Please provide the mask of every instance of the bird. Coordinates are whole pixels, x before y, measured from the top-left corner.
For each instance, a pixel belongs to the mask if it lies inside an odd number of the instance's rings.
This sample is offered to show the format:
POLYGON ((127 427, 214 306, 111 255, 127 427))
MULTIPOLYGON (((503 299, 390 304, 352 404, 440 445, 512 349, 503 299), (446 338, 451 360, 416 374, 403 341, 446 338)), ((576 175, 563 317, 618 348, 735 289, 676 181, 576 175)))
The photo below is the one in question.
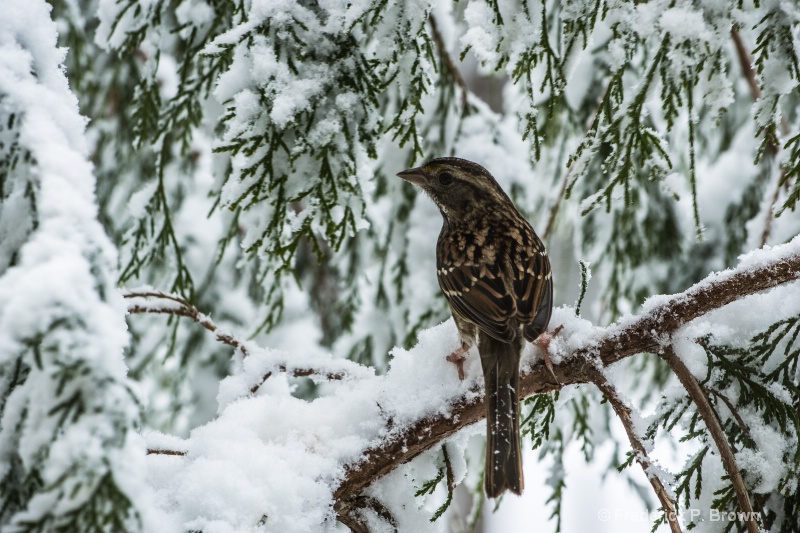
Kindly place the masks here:
MULTIPOLYGON (((442 215, 443 223, 436 245, 436 273, 439 285, 447 301, 460 337, 461 346, 446 358, 459 364, 471 347, 477 345, 484 379, 487 428, 484 487, 487 497, 495 499, 507 491, 520 495, 524 487, 521 457, 519 419, 519 368, 524 341, 537 342, 545 338, 552 311, 553 293, 550 261, 543 243, 491 174, 479 164, 456 157, 434 158, 421 166, 398 172, 397 176, 418 187, 433 200, 442 215)), ((545 344, 545 362, 549 363, 545 344)))

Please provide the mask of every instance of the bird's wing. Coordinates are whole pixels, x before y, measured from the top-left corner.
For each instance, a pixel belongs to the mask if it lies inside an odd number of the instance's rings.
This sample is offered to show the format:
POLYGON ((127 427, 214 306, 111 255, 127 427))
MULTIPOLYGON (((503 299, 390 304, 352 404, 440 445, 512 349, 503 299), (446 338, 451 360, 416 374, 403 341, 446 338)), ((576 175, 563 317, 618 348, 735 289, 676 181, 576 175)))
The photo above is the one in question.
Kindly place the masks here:
POLYGON ((501 341, 510 342, 517 335, 509 322, 518 314, 514 295, 504 284, 499 266, 486 264, 475 266, 438 264, 437 277, 441 288, 452 308, 463 317, 478 326, 481 331, 501 341))
POLYGON ((552 293, 552 285, 550 264, 543 247, 539 245, 531 257, 521 257, 511 267, 513 279, 513 286, 516 302, 518 318, 522 324, 529 324, 536 319, 544 303, 551 307, 552 293))
POLYGON ((553 301, 552 294, 552 278, 548 278, 544 288, 544 293, 535 316, 531 322, 525 327, 523 331, 525 339, 531 342, 535 341, 540 335, 546 331, 551 317, 553 301))

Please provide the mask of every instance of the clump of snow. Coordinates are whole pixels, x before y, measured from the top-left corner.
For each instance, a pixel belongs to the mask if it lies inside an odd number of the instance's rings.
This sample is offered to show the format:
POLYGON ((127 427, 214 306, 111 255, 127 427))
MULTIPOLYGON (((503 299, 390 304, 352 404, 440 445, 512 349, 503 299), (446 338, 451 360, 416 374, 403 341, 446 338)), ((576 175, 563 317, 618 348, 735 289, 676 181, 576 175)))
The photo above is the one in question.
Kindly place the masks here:
MULTIPOLYGON (((282 354, 267 350, 254 350, 235 374, 223 382, 219 418, 193 431, 188 440, 171 442, 158 434, 147 434, 150 446, 161 450, 170 445, 189 452, 186 456, 149 455, 148 477, 163 511, 182 527, 226 532, 232 531, 305 531, 334 526, 332 491, 344 474, 343 466, 357 461, 363 451, 392 437, 392 425, 400 428, 427 415, 448 414, 455 399, 477 396, 482 377, 478 357, 473 352, 467 360, 467 380, 459 381, 455 367, 444 358, 460 344, 451 320, 421 333, 419 345, 410 350, 396 349, 388 373, 382 376, 348 361, 331 361, 327 370, 345 370, 352 378, 334 382, 330 393, 311 402, 287 396, 285 387, 271 390, 265 387, 253 396, 245 392, 254 377, 275 368, 275 361, 286 361, 287 366, 300 367, 302 354, 282 354)), ((458 444, 449 447, 453 464, 458 465, 459 480, 465 473, 463 454, 470 431, 454 440, 458 444)), ((420 465, 400 467, 393 476, 404 476, 413 468, 428 468, 420 465)), ((374 490, 400 493, 388 481, 374 490)), ((273 375, 266 383, 279 379, 273 375)))
POLYGON ((762 267, 768 264, 783 258, 800 255, 800 235, 794 237, 790 242, 781 245, 765 246, 762 248, 753 250, 739 257, 740 263, 738 269, 751 270, 755 268, 762 267))
POLYGON ((175 10, 175 15, 180 25, 185 25, 188 27, 199 26, 208 22, 212 21, 215 15, 213 8, 208 4, 206 0, 183 0, 175 10))
MULTIPOLYGON (((555 364, 561 362, 564 358, 578 349, 593 345, 604 334, 604 329, 593 325, 590 321, 575 316, 574 308, 567 306, 562 306, 553 309, 549 329, 551 334, 556 327, 562 326, 561 332, 552 338, 549 347, 550 360, 555 364)), ((539 349, 528 342, 523 352, 522 368, 534 364, 539 357, 539 349), (532 358, 535 353, 536 359, 532 358)))
POLYGON ((156 191, 159 183, 155 180, 148 183, 137 192, 130 196, 127 206, 130 214, 132 218, 137 219, 143 217, 146 213, 146 209, 156 191))
MULTIPOLYGON (((685 335, 677 335, 672 339, 674 351, 686 365, 690 372, 698 379, 704 380, 706 376, 708 367, 708 362, 705 350, 695 342, 699 336, 693 336, 692 332, 696 331, 695 328, 689 327, 685 335)), ((702 325, 708 327, 710 323, 703 321, 702 325)))
POLYGON ((253 387, 258 387, 264 382, 269 383, 272 375, 283 373, 308 375, 315 383, 324 383, 330 380, 343 381, 369 378, 375 375, 374 369, 365 367, 347 359, 335 359, 329 354, 322 355, 315 351, 309 352, 295 351, 291 355, 282 351, 266 349, 247 343, 248 355, 242 359, 240 370, 233 375, 222 380, 218 397, 219 406, 223 408, 232 402, 250 394, 253 387), (263 380, 266 375, 270 375, 269 379, 263 380))
POLYGON ((661 28, 672 36, 675 40, 680 41, 688 39, 698 39, 706 41, 710 39, 711 35, 708 27, 704 20, 702 12, 691 9, 685 6, 677 6, 666 10, 660 15, 659 22, 661 28))
POLYGON ((464 47, 470 47, 472 51, 480 62, 492 65, 498 63, 497 50, 500 37, 498 27, 492 22, 494 14, 488 4, 483 0, 468 3, 464 13, 464 19, 470 27, 461 38, 461 42, 464 47))
POLYGON ((755 493, 768 493, 778 490, 780 482, 786 473, 787 463, 787 453, 798 445, 796 434, 788 437, 777 429, 764 423, 763 414, 747 408, 740 408, 739 413, 749 428, 749 434, 755 444, 753 448, 742 448, 735 453, 737 464, 746 474, 746 479, 755 493))

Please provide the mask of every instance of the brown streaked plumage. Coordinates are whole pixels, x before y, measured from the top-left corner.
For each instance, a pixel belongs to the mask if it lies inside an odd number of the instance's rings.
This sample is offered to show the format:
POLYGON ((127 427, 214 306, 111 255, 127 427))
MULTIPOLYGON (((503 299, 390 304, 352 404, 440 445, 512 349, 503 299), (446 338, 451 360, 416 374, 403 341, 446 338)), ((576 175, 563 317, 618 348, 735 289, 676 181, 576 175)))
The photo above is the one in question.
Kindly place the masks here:
POLYGON ((444 219, 436 250, 438 281, 450 307, 463 344, 451 357, 477 343, 483 368, 486 396, 487 436, 485 491, 490 498, 497 498, 507 490, 520 494, 523 488, 519 427, 519 366, 524 340, 533 342, 547 329, 552 309, 552 280, 549 259, 541 241, 488 171, 479 165, 463 159, 449 157, 435 159, 420 167, 397 173, 400 177, 420 187, 437 205, 444 219))

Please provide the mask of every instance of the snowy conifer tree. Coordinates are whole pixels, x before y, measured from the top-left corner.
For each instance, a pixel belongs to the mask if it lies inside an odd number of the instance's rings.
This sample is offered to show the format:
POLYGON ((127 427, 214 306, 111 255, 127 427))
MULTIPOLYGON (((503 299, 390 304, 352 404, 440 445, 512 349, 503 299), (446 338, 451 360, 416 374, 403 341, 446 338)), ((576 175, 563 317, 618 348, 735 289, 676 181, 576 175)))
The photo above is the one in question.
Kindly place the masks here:
POLYGON ((577 531, 568 498, 575 457, 629 483, 651 514, 641 526, 666 531, 795 531, 800 529, 800 283, 800 7, 790 1, 423 0, 52 0, 4 0, 0 7, 0 526, 11 531, 383 531, 473 530, 493 509, 481 492, 483 398, 477 351, 470 352, 463 382, 445 358, 459 343, 435 277, 434 245, 441 220, 434 206, 393 174, 429 158, 455 154, 487 167, 544 239, 553 261, 556 307, 551 325, 555 384, 532 346, 525 349, 521 386, 526 463, 549 471, 547 482, 529 478, 526 491, 545 491, 550 522, 526 529, 577 531))
POLYGON ((0 468, 0 522, 4 531, 50 531, 137 530, 144 528, 146 511, 142 471, 145 446, 136 431, 140 422, 140 401, 134 385, 127 378, 122 354, 128 340, 124 321, 125 305, 115 285, 115 252, 97 219, 97 208, 92 192, 94 182, 84 134, 85 121, 78 113, 77 101, 60 66, 65 52, 56 47, 56 28, 43 1, 10 0, 0 5, 0 247, 0 468))

